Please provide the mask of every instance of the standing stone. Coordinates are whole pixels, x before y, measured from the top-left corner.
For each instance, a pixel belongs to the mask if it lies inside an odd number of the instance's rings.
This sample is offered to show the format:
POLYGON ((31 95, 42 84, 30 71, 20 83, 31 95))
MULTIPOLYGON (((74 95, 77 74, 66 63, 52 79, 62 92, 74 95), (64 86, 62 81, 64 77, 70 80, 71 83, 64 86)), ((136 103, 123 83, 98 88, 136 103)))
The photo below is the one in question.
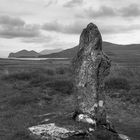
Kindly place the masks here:
POLYGON ((103 53, 102 48, 102 38, 97 26, 95 24, 91 23, 87 25, 87 26, 83 31, 80 37, 79 47, 78 52, 76 56, 73 60, 74 73, 75 85, 76 105, 76 111, 87 115, 95 119, 98 123, 103 124, 101 123, 106 123, 105 101, 105 99, 103 91, 103 81, 105 77, 109 74, 111 64, 109 58, 103 53))
POLYGON ((32 139, 40 138, 43 140, 100 140, 131 140, 126 136, 118 133, 112 128, 110 124, 106 122, 106 115, 104 102, 105 98, 102 90, 104 77, 109 74, 110 65, 110 61, 106 55, 102 51, 102 40, 101 35, 96 25, 90 23, 83 31, 80 38, 79 49, 77 55, 74 60, 73 63, 75 75, 75 86, 76 104, 77 102, 76 108, 76 112, 80 112, 72 116, 76 119, 72 119, 66 114, 60 114, 51 113, 45 114, 46 118, 44 123, 39 125, 33 126, 28 129, 32 139))

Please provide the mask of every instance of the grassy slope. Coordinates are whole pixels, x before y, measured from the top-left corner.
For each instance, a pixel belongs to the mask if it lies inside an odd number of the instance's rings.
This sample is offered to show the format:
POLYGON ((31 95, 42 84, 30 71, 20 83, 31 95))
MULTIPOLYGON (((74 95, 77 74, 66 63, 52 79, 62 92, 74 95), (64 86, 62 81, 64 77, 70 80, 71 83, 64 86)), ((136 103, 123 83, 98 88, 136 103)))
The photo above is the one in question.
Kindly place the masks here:
MULTIPOLYGON (((71 76, 71 72, 69 68, 69 62, 65 60, 32 61, 9 60, 0 59, 0 64, 0 127, 0 140, 34 140, 28 136, 28 132, 26 131, 29 126, 35 125, 41 122, 44 118, 36 116, 44 114, 51 112, 59 112, 57 113, 69 112, 73 110, 73 94, 71 76)), ((114 121, 118 131, 126 134, 133 137, 134 140, 138 140, 140 137, 139 133, 140 129, 140 103, 140 74, 139 70, 135 69, 129 69, 118 67, 112 67, 111 71, 110 76, 106 79, 105 84, 107 96, 107 104, 108 112, 110 115, 110 119, 114 121), (107 85, 111 83, 111 87, 107 85)))

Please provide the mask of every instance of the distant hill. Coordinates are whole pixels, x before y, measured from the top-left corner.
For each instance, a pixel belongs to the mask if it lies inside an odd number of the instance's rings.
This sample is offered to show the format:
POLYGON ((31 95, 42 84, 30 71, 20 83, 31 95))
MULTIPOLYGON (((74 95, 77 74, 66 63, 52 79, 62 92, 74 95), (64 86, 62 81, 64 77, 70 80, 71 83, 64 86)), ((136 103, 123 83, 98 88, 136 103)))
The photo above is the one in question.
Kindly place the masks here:
MULTIPOLYGON (((126 63, 130 62, 129 63, 137 65, 138 62, 140 65, 140 44, 121 45, 111 43, 107 42, 103 42, 103 49, 104 51, 114 62, 119 63, 126 63)), ((42 55, 38 57, 53 58, 71 58, 76 55, 78 48, 78 46, 75 47, 61 51, 61 52, 49 54, 47 55, 42 55)))
POLYGON ((76 53, 78 49, 78 46, 76 46, 76 47, 64 50, 57 53, 53 53, 46 55, 42 55, 38 56, 41 57, 44 58, 42 57, 47 58, 72 58, 76 53))
POLYGON ((58 49, 53 49, 51 50, 47 49, 43 50, 40 52, 38 52, 42 55, 45 55, 53 53, 56 53, 61 51, 64 50, 60 48, 58 49))
POLYGON ((39 56, 40 54, 32 50, 30 51, 24 50, 20 50, 22 51, 19 51, 15 53, 10 53, 8 57, 11 58, 11 57, 18 58, 35 58, 39 56))

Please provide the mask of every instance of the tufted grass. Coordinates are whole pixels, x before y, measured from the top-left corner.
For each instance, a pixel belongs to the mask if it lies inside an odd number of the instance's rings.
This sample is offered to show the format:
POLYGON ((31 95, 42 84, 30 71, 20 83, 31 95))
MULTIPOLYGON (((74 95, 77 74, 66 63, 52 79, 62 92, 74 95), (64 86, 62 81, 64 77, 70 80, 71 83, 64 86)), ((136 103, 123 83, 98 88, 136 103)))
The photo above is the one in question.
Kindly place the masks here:
MULTIPOLYGON (((3 60, 3 66, 0 70, 0 127, 0 140, 34 140, 29 135, 27 131, 28 127, 38 124, 42 119, 35 116, 53 112, 71 112, 74 108, 74 96, 71 70, 69 67, 68 63, 59 63, 54 60, 50 62, 43 61, 39 62, 35 61, 36 62, 14 61, 7 61, 3 60)), ((130 123, 134 124, 130 127, 126 127, 129 130, 129 134, 124 126, 123 130, 126 130, 126 135, 132 134, 133 136, 132 130, 135 129, 133 125, 138 127, 138 124, 140 124, 140 120, 138 119, 140 115, 140 74, 139 69, 133 69, 121 67, 112 67, 110 75, 105 79, 105 89, 107 106, 107 110, 111 117, 117 120, 121 120, 125 123, 130 123)))

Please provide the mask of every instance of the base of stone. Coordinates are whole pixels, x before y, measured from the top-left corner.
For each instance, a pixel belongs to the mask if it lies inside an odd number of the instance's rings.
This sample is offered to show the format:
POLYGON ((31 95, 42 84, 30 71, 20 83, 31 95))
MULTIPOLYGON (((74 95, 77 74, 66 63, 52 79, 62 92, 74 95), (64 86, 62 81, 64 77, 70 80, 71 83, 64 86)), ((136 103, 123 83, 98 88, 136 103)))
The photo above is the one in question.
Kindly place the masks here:
POLYGON ((96 127, 93 125, 81 122, 77 122, 75 121, 70 117, 68 117, 64 115, 55 117, 51 117, 49 120, 47 117, 47 122, 44 123, 36 126, 29 127, 30 135, 35 138, 39 138, 43 140, 130 140, 130 138, 124 135, 115 133, 115 132, 110 131, 103 127, 102 126, 94 128, 96 127))

